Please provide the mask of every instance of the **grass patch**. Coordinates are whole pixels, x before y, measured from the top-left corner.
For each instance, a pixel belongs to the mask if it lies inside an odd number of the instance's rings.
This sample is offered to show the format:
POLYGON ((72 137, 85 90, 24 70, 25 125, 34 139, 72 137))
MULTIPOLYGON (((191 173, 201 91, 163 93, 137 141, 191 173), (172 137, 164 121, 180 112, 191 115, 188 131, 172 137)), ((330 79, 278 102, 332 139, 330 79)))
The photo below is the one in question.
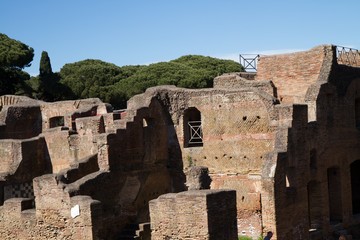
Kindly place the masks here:
POLYGON ((244 236, 240 236, 239 235, 238 240, 254 240, 250 237, 244 236))
POLYGON ((259 238, 254 239, 250 237, 246 236, 238 236, 238 240, 263 240, 262 236, 257 237, 259 238))

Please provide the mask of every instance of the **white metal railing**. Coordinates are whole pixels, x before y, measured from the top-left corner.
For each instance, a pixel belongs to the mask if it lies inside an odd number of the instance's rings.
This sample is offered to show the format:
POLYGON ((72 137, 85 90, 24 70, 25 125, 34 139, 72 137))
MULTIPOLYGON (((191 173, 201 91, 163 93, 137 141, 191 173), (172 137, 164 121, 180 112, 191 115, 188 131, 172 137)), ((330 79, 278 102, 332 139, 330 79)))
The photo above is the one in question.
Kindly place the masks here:
POLYGON ((243 66, 246 72, 256 72, 257 70, 257 62, 260 56, 259 54, 240 54, 239 57, 240 64, 243 66))
POLYGON ((190 132, 189 144, 202 143, 202 134, 201 121, 189 121, 188 124, 190 132))

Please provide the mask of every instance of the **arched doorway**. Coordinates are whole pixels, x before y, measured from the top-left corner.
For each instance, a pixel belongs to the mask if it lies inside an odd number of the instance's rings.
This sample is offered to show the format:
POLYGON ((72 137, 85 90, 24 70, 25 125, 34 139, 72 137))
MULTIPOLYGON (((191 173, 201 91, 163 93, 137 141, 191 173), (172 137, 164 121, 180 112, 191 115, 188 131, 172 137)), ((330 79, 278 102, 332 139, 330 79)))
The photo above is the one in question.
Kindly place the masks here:
POLYGON ((356 160, 350 165, 351 177, 351 182, 352 200, 352 210, 353 214, 360 214, 360 160, 356 160))

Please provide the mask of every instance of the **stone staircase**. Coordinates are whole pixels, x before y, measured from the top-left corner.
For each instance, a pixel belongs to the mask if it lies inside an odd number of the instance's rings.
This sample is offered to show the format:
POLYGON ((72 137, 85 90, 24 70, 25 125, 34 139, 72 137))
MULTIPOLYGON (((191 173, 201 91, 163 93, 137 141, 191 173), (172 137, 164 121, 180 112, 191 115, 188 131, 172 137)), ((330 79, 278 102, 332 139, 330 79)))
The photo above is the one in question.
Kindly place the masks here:
POLYGON ((150 240, 151 238, 150 223, 144 223, 138 224, 134 223, 130 223, 126 225, 122 232, 117 238, 117 240, 150 240))

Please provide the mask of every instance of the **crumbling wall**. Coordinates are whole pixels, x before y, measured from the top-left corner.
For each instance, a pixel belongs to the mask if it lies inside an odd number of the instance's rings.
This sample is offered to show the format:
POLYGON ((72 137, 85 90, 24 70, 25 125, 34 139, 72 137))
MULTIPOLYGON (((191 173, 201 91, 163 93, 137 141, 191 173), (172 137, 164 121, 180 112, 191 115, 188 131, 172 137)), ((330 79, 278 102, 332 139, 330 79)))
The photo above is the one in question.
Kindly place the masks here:
POLYGON ((30 102, 26 104, 28 102, 21 103, 14 105, 8 105, 4 106, 0 113, 0 139, 5 139, 9 138, 14 139, 23 139, 35 137, 39 135, 42 131, 41 122, 41 115, 40 106, 34 102, 30 102))
POLYGON ((308 148, 306 136, 307 116, 307 105, 302 105, 285 104, 276 106, 279 117, 279 124, 276 135, 274 151, 267 153, 265 157, 262 175, 262 190, 261 195, 263 224, 264 232, 273 230, 275 239, 308 239, 308 232, 307 211, 299 210, 307 205, 307 199, 306 186, 300 184, 299 179, 304 178, 308 154, 307 150, 308 148))
POLYGON ((24 198, 13 198, 6 201, 0 209, 0 214, 2 221, 0 221, 0 238, 3 239, 70 239, 99 239, 97 226, 101 226, 101 206, 99 202, 94 200, 87 196, 78 196, 70 198, 68 194, 64 193, 61 185, 54 175, 45 175, 34 180, 34 185, 36 200, 36 209, 32 208, 31 200, 24 198), (72 213, 74 207, 79 209, 79 213, 74 215, 72 213))
POLYGON ((0 206, 6 200, 13 197, 21 197, 32 198, 34 197, 32 185, 32 179, 37 176, 39 176, 50 171, 50 168, 46 154, 46 146, 43 136, 24 140, 17 140, 9 139, 0 141, 0 161, 1 165, 0 180, 0 206))
POLYGON ((238 73, 226 73, 214 78, 214 88, 256 88, 276 97, 277 97, 277 93, 273 83, 271 81, 267 80, 255 80, 256 74, 257 73, 255 73, 236 72, 238 73))
POLYGON ((173 193, 163 195, 155 200, 150 201, 150 208, 151 228, 152 232, 151 236, 153 240, 172 239, 200 239, 204 240, 209 239, 226 239, 233 240, 237 239, 236 214, 236 202, 235 191, 227 190, 193 190, 175 194, 173 193))
MULTIPOLYGON (((45 153, 45 149, 49 150, 48 155, 50 166, 58 174, 44 175, 31 181, 35 176, 29 179, 32 191, 36 201, 35 205, 27 206, 27 200, 21 200, 18 196, 0 208, 0 214, 6 214, 9 210, 8 206, 13 200, 20 206, 16 217, 12 218, 12 226, 0 227, 1 236, 11 236, 18 239, 54 239, 58 238, 67 239, 115 239, 120 233, 126 224, 130 222, 136 223, 149 221, 148 202, 162 194, 179 190, 171 184, 171 176, 167 167, 168 160, 167 143, 167 126, 163 111, 157 100, 153 99, 147 107, 130 109, 127 115, 127 119, 108 119, 106 127, 102 116, 76 118, 76 131, 70 130, 65 126, 48 129, 43 134, 45 139, 41 153, 45 153), (75 205, 80 205, 80 216, 71 217, 70 212, 75 205), (80 159, 76 159, 71 147, 76 147, 78 151, 78 157, 86 156, 80 159), (40 229, 52 229, 40 233, 40 229), (22 224, 23 219, 30 224, 22 224), (14 231, 15 226, 20 230, 14 231), (115 123, 122 120, 121 124, 115 123)), ((6 194, 6 188, 1 188, 0 195, 6 194)), ((10 224, 10 219, 1 223, 10 224)))
POLYGON ((260 201, 261 183, 261 175, 264 154, 273 150, 276 125, 272 125, 276 122, 276 115, 273 109, 276 102, 275 98, 264 92, 252 88, 234 89, 219 89, 189 90, 166 86, 148 89, 145 94, 134 97, 128 102, 128 106, 141 106, 143 99, 158 98, 164 107, 170 114, 168 121, 169 137, 169 166, 186 170, 193 166, 208 166, 212 181, 211 189, 235 189, 237 194, 237 200, 239 232, 243 232, 254 237, 261 235, 261 205, 260 201), (201 113, 202 146, 187 146, 185 130, 186 113, 187 109, 196 109, 201 113))
POLYGON ((50 119, 57 117, 64 117, 63 124, 70 129, 77 130, 73 128, 73 123, 75 123, 76 118, 84 117, 93 116, 104 114, 112 111, 111 105, 103 103, 100 99, 96 98, 90 98, 88 99, 74 100, 68 101, 64 101, 49 103, 44 103, 41 105, 42 119, 42 125, 43 129, 47 129, 51 127, 50 123, 50 119))
POLYGON ((278 97, 281 103, 304 103, 304 99, 306 92, 310 85, 315 83, 319 80, 326 80, 327 69, 322 67, 330 62, 332 64, 335 52, 333 50, 331 45, 322 45, 306 51, 287 54, 268 56, 263 56, 259 58, 257 68, 256 80, 269 80, 273 82, 277 90, 278 97))
MULTIPOLYGON (((173 236, 188 229, 194 234, 206 235, 203 225, 222 234, 223 227, 205 225, 214 223, 211 216, 223 206, 211 205, 211 195, 219 204, 222 200, 214 189, 236 189, 236 210, 223 209, 224 213, 237 214, 239 234, 258 237, 261 231, 274 231, 274 239, 322 239, 342 230, 358 238, 360 207, 358 189, 360 185, 360 69, 335 63, 334 46, 325 45, 306 52, 261 58, 257 80, 240 79, 243 74, 229 74, 217 78, 215 89, 190 90, 168 86, 151 88, 129 100, 126 114, 111 113, 107 105, 93 100, 69 101, 59 111, 50 109, 62 105, 33 101, 28 104, 17 102, 5 104, 0 114, 0 135, 4 139, 0 141, 0 164, 3 171, 0 175, 0 199, 3 204, 0 208, 0 237, 22 239, 54 239, 58 238, 115 239, 129 221, 135 223, 149 221, 149 201, 169 192, 178 192, 185 189, 184 171, 193 166, 206 166, 210 171, 212 191, 204 194, 185 193, 165 195, 153 202, 155 207, 153 231, 161 238, 163 233, 173 236), (190 144, 187 123, 193 118, 199 119, 201 141, 190 144), (80 206, 80 215, 71 217, 71 208, 80 206), (168 223, 176 221, 175 216, 179 217, 181 229, 175 224, 162 229, 168 223), (63 115, 63 126, 54 127, 56 123, 63 115), (210 218, 205 220, 204 210, 210 218), (30 113, 29 120, 22 118, 30 113), (35 209, 33 203, 34 195, 36 200, 35 209), (53 172, 57 174, 44 175, 53 172)), ((219 235, 216 239, 230 239, 219 235)), ((230 220, 225 217, 221 222, 230 220)))
POLYGON ((266 155, 262 176, 262 217, 265 230, 275 231, 275 239, 318 239, 336 235, 336 231, 342 230, 349 235, 358 236, 357 232, 353 230, 359 223, 357 219, 357 208, 356 203, 358 199, 356 192, 352 186, 358 186, 358 179, 354 176, 358 174, 360 169, 356 167, 357 161, 360 157, 359 144, 359 131, 357 126, 359 78, 356 74, 360 71, 355 68, 346 75, 342 66, 331 68, 331 76, 339 76, 339 69, 344 75, 340 78, 347 79, 353 77, 353 81, 338 85, 339 81, 329 77, 327 81, 319 82, 314 86, 318 85, 316 97, 312 98, 316 107, 316 121, 306 123, 307 114, 306 105, 292 105, 282 104, 277 107, 279 114, 279 127, 276 134, 274 151, 266 155))

